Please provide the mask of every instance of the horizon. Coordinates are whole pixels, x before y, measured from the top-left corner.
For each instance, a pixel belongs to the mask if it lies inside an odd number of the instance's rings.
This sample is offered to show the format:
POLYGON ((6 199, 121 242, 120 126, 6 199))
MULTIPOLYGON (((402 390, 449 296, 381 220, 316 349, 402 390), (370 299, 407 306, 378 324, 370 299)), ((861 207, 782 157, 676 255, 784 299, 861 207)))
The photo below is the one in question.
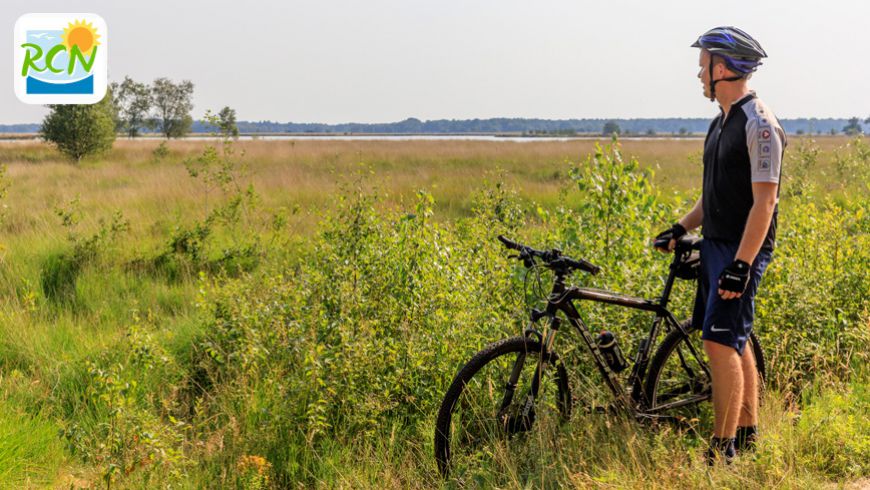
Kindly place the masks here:
MULTIPOLYGON (((238 124, 263 124, 268 123, 279 124, 339 126, 346 125, 383 125, 396 124, 414 120, 422 122, 454 121, 459 122, 469 121, 510 120, 544 121, 553 122, 580 121, 667 121, 672 120, 711 121, 715 114, 710 117, 697 116, 695 117, 675 116, 641 117, 576 117, 556 118, 534 117, 515 117, 495 116, 491 117, 449 118, 451 117, 427 119, 411 116, 396 120, 364 122, 356 121, 327 122, 317 121, 303 121, 268 119, 251 120, 243 119, 236 120, 238 124)), ((865 122, 868 118, 855 115, 835 117, 798 116, 794 117, 777 117, 781 121, 847 121, 853 118, 859 118, 859 124, 866 125, 870 124, 865 122)), ((43 121, 30 121, 26 122, 0 123, 0 127, 36 125, 40 125, 43 121)), ((205 119, 198 117, 193 122, 201 124, 205 123, 205 119)))

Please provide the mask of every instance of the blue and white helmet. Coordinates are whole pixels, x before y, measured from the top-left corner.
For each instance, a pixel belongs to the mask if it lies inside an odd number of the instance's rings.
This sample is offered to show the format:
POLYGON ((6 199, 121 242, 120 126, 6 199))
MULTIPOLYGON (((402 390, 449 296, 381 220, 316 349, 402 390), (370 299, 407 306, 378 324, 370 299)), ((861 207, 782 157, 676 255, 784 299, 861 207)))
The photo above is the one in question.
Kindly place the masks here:
POLYGON ((759 59, 768 57, 766 53, 759 43, 747 33, 737 28, 731 26, 715 27, 701 35, 691 46, 705 49, 711 53, 723 58, 727 67, 733 72, 743 75, 747 75, 755 71, 762 64, 759 59))

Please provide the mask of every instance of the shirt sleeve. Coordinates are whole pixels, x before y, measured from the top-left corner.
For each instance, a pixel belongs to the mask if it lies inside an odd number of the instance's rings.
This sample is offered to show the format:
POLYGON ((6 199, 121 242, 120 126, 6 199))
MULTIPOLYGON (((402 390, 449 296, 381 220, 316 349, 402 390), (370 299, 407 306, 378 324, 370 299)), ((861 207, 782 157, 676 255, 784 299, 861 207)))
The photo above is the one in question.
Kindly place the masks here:
POLYGON ((748 119, 746 127, 746 137, 751 169, 751 179, 753 183, 758 182, 779 183, 780 179, 783 152, 785 139, 783 131, 771 116, 766 114, 759 114, 748 119))

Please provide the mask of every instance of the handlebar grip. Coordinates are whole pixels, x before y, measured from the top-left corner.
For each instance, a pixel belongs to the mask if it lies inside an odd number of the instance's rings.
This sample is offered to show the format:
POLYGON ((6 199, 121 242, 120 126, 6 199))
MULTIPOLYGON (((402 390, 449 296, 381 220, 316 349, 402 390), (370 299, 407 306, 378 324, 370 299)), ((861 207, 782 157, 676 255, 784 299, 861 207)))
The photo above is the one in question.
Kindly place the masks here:
POLYGON ((508 239, 504 236, 499 234, 498 239, 498 240, 502 242, 507 248, 516 250, 520 250, 522 248, 519 244, 508 239))
POLYGON ((671 239, 669 238, 665 238, 667 239, 655 239, 653 243, 654 248, 666 250, 668 249, 668 246, 671 239))
POLYGON ((589 273, 593 275, 597 275, 600 272, 601 268, 583 259, 579 260, 573 260, 572 258, 572 262, 574 262, 573 266, 579 269, 589 273))

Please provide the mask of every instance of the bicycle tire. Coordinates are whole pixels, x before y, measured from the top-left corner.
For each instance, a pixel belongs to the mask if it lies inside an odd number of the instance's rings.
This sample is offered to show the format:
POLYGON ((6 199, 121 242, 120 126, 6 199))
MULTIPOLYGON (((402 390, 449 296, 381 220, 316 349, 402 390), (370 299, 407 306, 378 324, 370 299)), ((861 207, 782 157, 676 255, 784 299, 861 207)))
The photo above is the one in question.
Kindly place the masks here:
MULTIPOLYGON (((658 394, 660 377, 663 369, 676 348, 687 339, 680 330, 676 329, 668 333, 658 348, 650 363, 644 386, 644 392, 647 397, 647 404, 650 409, 654 409, 658 404, 658 394)), ((752 332, 748 341, 748 346, 752 349, 759 375, 759 390, 763 391, 766 377, 766 362, 762 347, 756 335, 752 332)), ((681 325, 690 336, 701 333, 698 329, 692 329, 691 320, 686 320, 681 325)), ((694 345, 699 351, 704 352, 700 340, 694 345)))
MULTIPOLYGON (((536 367, 541 351, 541 344, 535 340, 519 336, 501 340, 488 345, 476 354, 460 369, 448 389, 440 407, 437 418, 434 438, 435 456, 439 472, 443 477, 447 478, 450 468, 451 450, 450 443, 452 435, 451 424, 457 403, 471 380, 488 364, 505 355, 524 353, 529 356, 525 361, 526 366, 533 361, 536 367)), ((560 418, 565 421, 570 417, 571 407, 571 396, 566 369, 556 353, 548 353, 548 373, 553 373, 555 367, 555 375, 545 376, 541 383, 542 390, 548 382, 556 384, 558 409, 560 418)), ((506 372, 505 379, 509 378, 510 372, 506 372)), ((497 417, 493 412, 493 420, 497 417)))

